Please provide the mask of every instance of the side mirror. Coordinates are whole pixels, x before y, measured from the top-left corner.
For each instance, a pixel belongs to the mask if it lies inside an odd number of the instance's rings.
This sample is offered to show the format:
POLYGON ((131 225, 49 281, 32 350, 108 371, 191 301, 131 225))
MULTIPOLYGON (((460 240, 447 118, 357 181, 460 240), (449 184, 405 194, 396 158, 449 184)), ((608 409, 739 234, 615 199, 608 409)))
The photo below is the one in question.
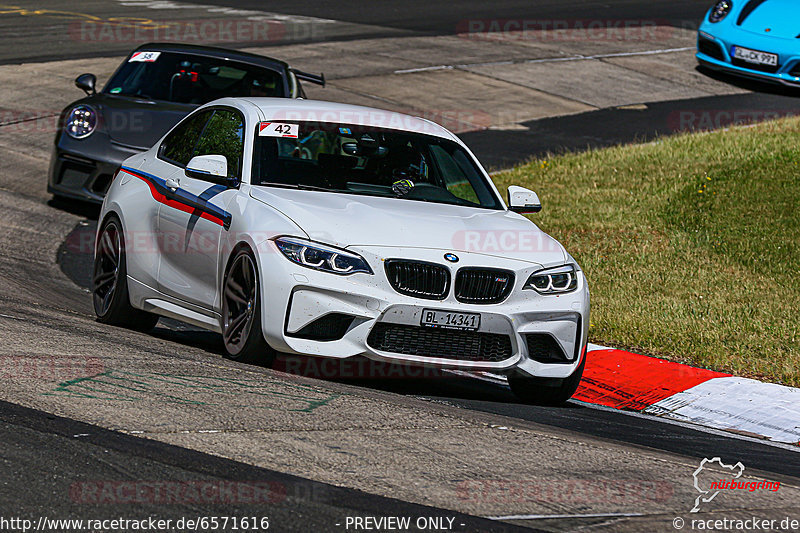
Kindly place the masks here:
POLYGON ((225 156, 219 155, 204 155, 193 157, 189 162, 185 169, 186 176, 193 178, 202 180, 232 188, 238 186, 238 179, 228 177, 227 161, 225 156))
POLYGON ((88 96, 92 96, 96 94, 96 76, 90 73, 86 73, 76 77, 75 84, 78 88, 83 90, 88 96))
POLYGON ((508 186, 508 206, 510 210, 520 214, 533 213, 538 213, 542 208, 540 201, 536 193, 528 189, 517 186, 508 186))

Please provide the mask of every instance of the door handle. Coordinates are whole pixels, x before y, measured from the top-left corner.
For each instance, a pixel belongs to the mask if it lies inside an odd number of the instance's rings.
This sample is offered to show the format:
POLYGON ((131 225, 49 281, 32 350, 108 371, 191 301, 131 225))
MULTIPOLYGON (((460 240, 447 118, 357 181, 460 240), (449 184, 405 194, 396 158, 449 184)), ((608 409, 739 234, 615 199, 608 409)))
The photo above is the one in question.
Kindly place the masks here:
POLYGON ((165 181, 166 186, 174 192, 180 187, 180 181, 174 178, 170 178, 165 181))

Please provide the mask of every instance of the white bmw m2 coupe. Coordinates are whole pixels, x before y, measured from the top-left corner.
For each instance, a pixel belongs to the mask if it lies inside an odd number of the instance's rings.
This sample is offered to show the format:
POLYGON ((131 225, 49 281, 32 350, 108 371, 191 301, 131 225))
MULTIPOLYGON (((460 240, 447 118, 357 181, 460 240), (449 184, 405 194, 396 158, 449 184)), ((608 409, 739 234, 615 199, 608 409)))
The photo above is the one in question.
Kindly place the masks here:
POLYGON ((541 209, 536 193, 520 187, 509 187, 507 204, 471 152, 454 134, 427 120, 383 110, 317 101, 264 98, 233 98, 214 101, 188 115, 147 152, 128 158, 115 176, 101 209, 95 250, 93 300, 99 321, 147 331, 164 315, 223 334, 226 355, 233 360, 270 362, 275 352, 337 358, 363 356, 387 362, 506 374, 513 392, 523 401, 552 405, 564 402, 576 391, 585 363, 589 314, 589 294, 585 274, 562 246, 522 215, 541 209))

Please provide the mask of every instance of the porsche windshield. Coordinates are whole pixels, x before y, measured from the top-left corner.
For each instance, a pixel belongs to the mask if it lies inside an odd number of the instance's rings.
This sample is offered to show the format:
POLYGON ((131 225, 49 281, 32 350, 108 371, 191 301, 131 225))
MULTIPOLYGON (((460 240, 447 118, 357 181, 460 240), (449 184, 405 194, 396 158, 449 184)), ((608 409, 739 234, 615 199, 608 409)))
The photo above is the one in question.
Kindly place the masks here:
POLYGON ((266 68, 224 59, 175 52, 144 52, 135 54, 122 66, 104 88, 103 93, 188 104, 203 104, 218 98, 255 96, 284 97, 285 93, 282 76, 279 72, 266 68), (149 54, 144 61, 142 54, 149 54))
POLYGON ((311 122, 262 122, 256 133, 253 163, 252 183, 256 185, 328 191, 496 209, 501 209, 499 201, 471 156, 455 142, 434 136, 397 130, 342 124, 311 122))

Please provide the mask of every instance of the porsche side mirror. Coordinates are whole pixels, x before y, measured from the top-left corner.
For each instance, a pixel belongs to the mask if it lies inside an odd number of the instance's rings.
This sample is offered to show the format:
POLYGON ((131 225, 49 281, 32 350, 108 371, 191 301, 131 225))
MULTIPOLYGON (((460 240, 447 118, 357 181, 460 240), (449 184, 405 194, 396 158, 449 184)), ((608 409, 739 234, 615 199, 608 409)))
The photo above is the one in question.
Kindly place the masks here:
POLYGON ((541 203, 536 193, 528 189, 517 186, 508 186, 508 206, 510 210, 520 214, 533 213, 538 213, 542 208, 541 203))
POLYGON ((205 155, 201 156, 196 156, 191 159, 185 169, 186 176, 196 179, 202 180, 232 188, 238 186, 238 180, 228 176, 227 160, 225 156, 219 155, 205 155))
POLYGON ((78 88, 83 90, 88 96, 92 96, 96 94, 96 76, 90 73, 86 73, 76 77, 75 84, 78 88))

